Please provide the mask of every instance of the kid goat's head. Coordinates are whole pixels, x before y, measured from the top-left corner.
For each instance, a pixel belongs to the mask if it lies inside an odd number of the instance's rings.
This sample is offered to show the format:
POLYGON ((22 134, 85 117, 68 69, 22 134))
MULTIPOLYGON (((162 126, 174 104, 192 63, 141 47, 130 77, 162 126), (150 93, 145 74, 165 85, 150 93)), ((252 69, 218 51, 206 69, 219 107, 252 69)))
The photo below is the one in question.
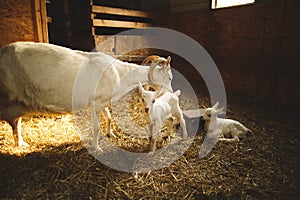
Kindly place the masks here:
POLYGON ((145 90, 140 82, 139 83, 139 90, 142 96, 142 98, 145 104, 145 111, 148 112, 152 105, 155 101, 155 100, 159 95, 161 92, 163 88, 162 87, 158 90, 153 92, 154 91, 149 91, 145 90))
POLYGON ((203 115, 202 114, 201 119, 206 120, 204 121, 209 121, 213 118, 216 118, 219 114, 223 114, 224 112, 224 107, 220 108, 218 108, 219 104, 219 102, 215 102, 217 103, 211 108, 209 108, 205 109, 205 111, 203 115))

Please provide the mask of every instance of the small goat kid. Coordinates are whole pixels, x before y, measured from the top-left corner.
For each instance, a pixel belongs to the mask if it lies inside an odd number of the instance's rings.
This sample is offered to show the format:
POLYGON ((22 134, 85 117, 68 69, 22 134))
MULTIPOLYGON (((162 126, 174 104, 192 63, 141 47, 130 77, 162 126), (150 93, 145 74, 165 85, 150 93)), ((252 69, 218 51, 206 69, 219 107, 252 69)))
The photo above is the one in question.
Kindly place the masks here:
MULTIPOLYGON (((150 66, 155 63, 162 65, 160 66, 169 65, 167 64, 171 61, 167 59, 156 55, 152 55, 147 57, 142 61, 141 65, 144 66, 150 65, 148 66, 150 66)), ((116 138, 116 137, 112 130, 111 123, 112 119, 110 111, 108 107, 106 107, 105 110, 104 115, 106 119, 106 129, 109 135, 116 138)), ((153 75, 149 74, 149 83, 144 85, 144 88, 147 90, 152 89, 155 91, 159 88, 152 82, 153 80, 153 75)), ((167 90, 169 89, 164 89, 167 90)))
POLYGON ((183 139, 187 139, 187 134, 185 121, 183 117, 182 111, 179 105, 179 96, 181 92, 180 89, 173 93, 171 92, 166 92, 161 95, 163 87, 156 91, 155 92, 151 91, 145 91, 141 83, 139 85, 139 89, 146 105, 146 109, 147 109, 149 113, 150 123, 150 128, 149 126, 151 136, 150 151, 155 151, 156 147, 156 142, 159 132, 163 125, 164 121, 172 117, 176 117, 180 120, 180 124, 183 130, 183 139))
POLYGON ((222 141, 239 141, 239 138, 241 138, 245 137, 248 132, 252 133, 252 131, 239 122, 235 120, 229 119, 218 118, 218 115, 224 113, 224 107, 218 109, 219 103, 218 101, 212 108, 207 108, 204 113, 200 118, 205 121, 204 128, 204 130, 209 134, 207 135, 211 137, 215 137, 216 136, 212 134, 219 133, 221 133, 219 140, 222 141))
MULTIPOLYGON (((134 88, 138 87, 139 81, 143 83, 153 82, 166 87, 172 91, 171 83, 172 77, 170 66, 170 56, 162 67, 158 61, 147 67, 120 61, 108 55, 98 52, 85 52, 72 50, 67 48, 45 43, 21 42, 17 42, 7 45, 0 50, 0 118, 8 122, 12 126, 15 144, 19 146, 29 146, 22 138, 20 129, 21 117, 25 115, 65 114, 91 106, 92 108, 92 117, 94 125, 94 130, 93 147, 98 149, 99 115, 102 110, 113 102, 118 100, 134 88), (81 97, 80 102, 73 104, 73 91, 75 84, 82 84, 76 82, 79 73, 83 66, 89 76, 99 76, 94 72, 102 72, 101 77, 98 82, 98 86, 95 91, 88 88, 83 91, 84 95, 78 95, 81 97)), ((90 77, 83 80, 88 83, 90 77)))

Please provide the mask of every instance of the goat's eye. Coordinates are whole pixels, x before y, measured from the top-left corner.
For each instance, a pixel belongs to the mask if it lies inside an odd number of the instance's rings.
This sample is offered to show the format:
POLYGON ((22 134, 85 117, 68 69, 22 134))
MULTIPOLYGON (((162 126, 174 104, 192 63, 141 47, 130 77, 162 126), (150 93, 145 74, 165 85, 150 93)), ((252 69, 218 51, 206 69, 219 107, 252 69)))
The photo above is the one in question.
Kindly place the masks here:
POLYGON ((211 117, 211 114, 208 114, 208 117, 211 117))
POLYGON ((156 101, 154 100, 151 102, 154 103, 156 101))
POLYGON ((169 80, 172 80, 172 77, 170 77, 169 80))

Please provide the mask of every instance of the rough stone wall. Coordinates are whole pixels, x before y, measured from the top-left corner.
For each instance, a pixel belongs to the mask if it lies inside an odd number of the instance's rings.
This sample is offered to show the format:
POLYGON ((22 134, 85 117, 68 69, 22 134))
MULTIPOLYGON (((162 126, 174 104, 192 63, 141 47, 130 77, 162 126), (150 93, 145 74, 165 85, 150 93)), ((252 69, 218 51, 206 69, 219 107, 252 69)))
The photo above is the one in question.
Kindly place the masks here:
POLYGON ((299 59, 300 53, 300 1, 294 0, 273 0, 263 3, 256 3, 252 5, 237 7, 215 10, 207 10, 171 15, 169 22, 169 27, 184 33, 188 35, 197 41, 207 50, 218 66, 228 91, 237 91, 241 93, 274 102, 279 105, 293 106, 300 107, 296 105, 300 100, 300 85, 297 80, 300 80, 300 63, 299 59))

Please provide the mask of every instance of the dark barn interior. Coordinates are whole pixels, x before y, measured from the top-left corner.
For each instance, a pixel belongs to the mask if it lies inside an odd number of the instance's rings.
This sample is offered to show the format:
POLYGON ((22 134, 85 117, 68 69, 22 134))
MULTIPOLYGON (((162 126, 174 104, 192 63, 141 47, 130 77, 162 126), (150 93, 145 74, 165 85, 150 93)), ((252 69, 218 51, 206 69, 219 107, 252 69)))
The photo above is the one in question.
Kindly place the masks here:
MULTIPOLYGON (((191 144, 185 153, 168 167, 146 173, 126 173, 111 168, 103 164, 91 155, 79 137, 72 116, 34 116, 24 118, 23 129, 23 137, 31 146, 25 148, 15 147, 11 129, 5 121, 0 121, 0 199, 7 199, 299 199, 300 190, 299 155, 299 131, 297 117, 300 110, 300 85, 298 81, 300 77, 300 0, 258 0, 250 4, 214 9, 210 7, 218 5, 216 0, 50 0, 1 0, 0 5, 0 48, 15 41, 30 41, 50 43, 81 51, 101 51, 125 61, 139 63, 148 55, 155 54, 165 57, 172 55, 171 66, 183 75, 189 81, 197 96, 197 108, 211 107, 211 101, 207 87, 201 76, 187 60, 171 52, 154 49, 142 49, 122 54, 127 45, 125 36, 115 37, 116 34, 135 28, 143 30, 153 26, 171 29, 185 34, 200 44, 208 53, 214 61, 220 72, 225 86, 227 99, 227 112, 226 117, 238 120, 255 133, 238 142, 228 143, 219 141, 205 158, 199 159, 198 153, 205 137, 205 131, 200 127, 195 136, 190 137, 191 144), (111 36, 115 38, 102 49, 96 47, 111 36)), ((114 144, 132 152, 147 152, 149 147, 149 139, 127 136, 117 119, 119 111, 112 108, 113 128, 117 137, 108 139, 114 144)), ((138 106, 133 102, 139 98, 138 89, 129 94, 131 106, 128 110, 133 120, 138 120, 143 114, 135 113, 138 106)), ((180 98, 182 109, 195 109, 185 92, 180 98)), ((160 149, 169 142, 163 136, 158 143, 160 149)), ((143 127, 149 122, 142 121, 143 127)), ((104 133, 106 127, 101 124, 104 133)))

